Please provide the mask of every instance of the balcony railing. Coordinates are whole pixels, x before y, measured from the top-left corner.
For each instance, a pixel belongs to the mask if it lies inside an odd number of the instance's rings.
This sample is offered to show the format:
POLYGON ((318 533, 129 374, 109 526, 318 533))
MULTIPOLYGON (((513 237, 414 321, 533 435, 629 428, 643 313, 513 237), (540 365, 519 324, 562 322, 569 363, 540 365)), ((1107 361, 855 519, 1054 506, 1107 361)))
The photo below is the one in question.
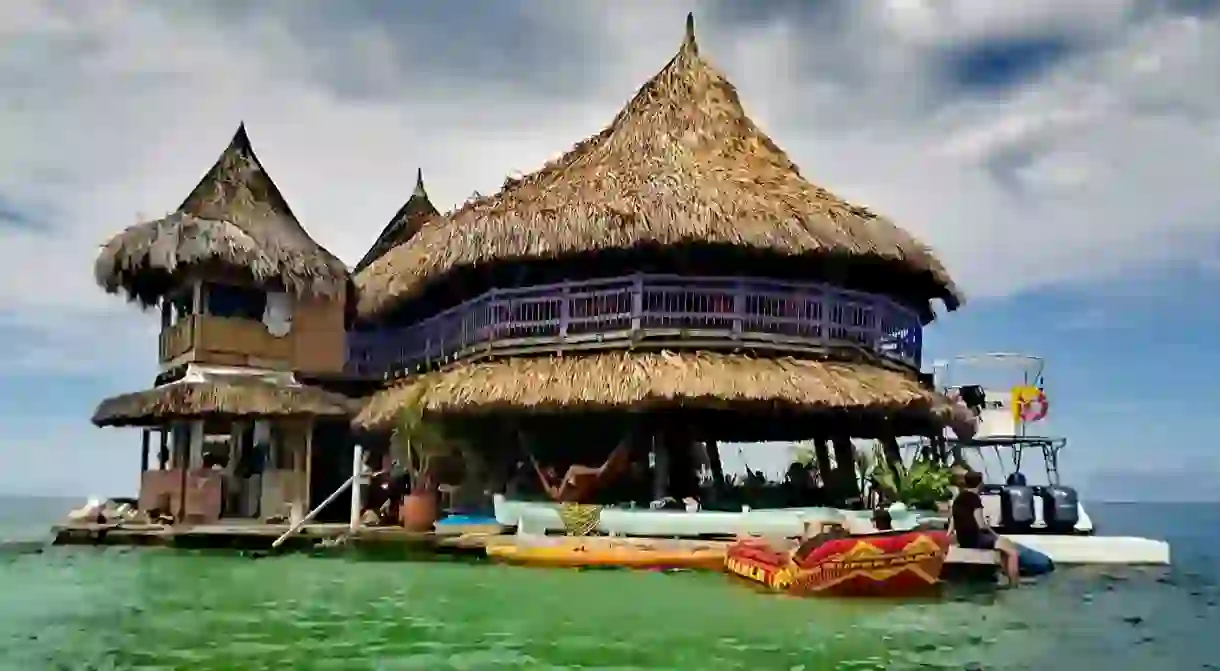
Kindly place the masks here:
POLYGON ((782 282, 763 279, 642 275, 494 290, 411 326, 349 333, 346 372, 362 376, 382 376, 417 371, 465 357, 563 350, 623 348, 647 344, 672 348, 703 348, 746 347, 791 352, 837 349, 863 350, 916 369, 920 365, 922 326, 917 314, 885 297, 846 290, 822 284, 782 282))

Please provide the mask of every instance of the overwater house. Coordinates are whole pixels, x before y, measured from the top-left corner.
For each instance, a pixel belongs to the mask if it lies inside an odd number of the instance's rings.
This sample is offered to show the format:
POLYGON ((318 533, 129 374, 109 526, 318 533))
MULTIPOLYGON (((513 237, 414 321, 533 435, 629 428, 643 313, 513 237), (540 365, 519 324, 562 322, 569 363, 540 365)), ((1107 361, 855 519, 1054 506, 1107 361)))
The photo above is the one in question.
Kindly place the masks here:
POLYGON ((616 444, 628 441, 656 467, 658 491, 686 488, 699 450, 720 441, 817 440, 820 462, 829 465, 828 445, 834 445, 840 468, 852 469, 850 438, 880 438, 894 447, 897 436, 939 436, 951 410, 919 375, 923 327, 934 318, 934 301, 956 309, 961 299, 947 271, 929 249, 884 217, 841 199, 806 180, 785 153, 746 115, 735 88, 701 55, 690 20, 679 51, 600 132, 530 175, 507 181, 495 195, 474 198, 447 215, 428 219, 416 233, 361 269, 357 276, 359 329, 349 335, 348 373, 389 381, 356 416, 361 431, 387 432, 404 400, 424 388, 427 412, 476 436, 488 457, 512 463, 528 454, 556 462, 599 464, 616 444))
MULTIPOLYGON (((131 426, 143 428, 143 462, 139 507, 194 522, 211 522, 223 517, 253 519, 300 518, 350 474, 349 420, 354 408, 349 398, 324 388, 323 381, 342 371, 345 360, 345 313, 352 285, 345 265, 308 235, 255 155, 243 126, 217 161, 176 210, 162 218, 130 227, 106 243, 95 264, 96 280, 107 291, 160 311, 159 373, 152 388, 103 400, 92 418, 98 426, 131 426), (159 438, 155 462, 150 464, 152 436, 159 438)), ((345 509, 331 516, 346 520, 345 509)))

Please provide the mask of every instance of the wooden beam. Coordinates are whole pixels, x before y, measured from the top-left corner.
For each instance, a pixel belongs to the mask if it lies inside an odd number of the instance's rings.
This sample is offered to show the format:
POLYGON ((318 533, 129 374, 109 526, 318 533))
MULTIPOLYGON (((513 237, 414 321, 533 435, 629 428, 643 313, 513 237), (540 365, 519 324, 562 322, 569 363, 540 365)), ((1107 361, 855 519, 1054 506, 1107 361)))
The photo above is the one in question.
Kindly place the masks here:
POLYGON ((141 472, 143 473, 149 470, 150 451, 151 433, 150 429, 146 428, 142 430, 141 472))

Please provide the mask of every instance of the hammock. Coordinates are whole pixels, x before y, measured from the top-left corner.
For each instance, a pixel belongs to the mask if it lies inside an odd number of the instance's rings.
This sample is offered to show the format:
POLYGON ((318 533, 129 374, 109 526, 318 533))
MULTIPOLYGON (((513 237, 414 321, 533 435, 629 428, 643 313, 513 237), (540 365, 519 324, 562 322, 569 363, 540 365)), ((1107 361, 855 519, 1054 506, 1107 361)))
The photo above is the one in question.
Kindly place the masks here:
POLYGON ((630 463, 630 442, 626 439, 618 445, 601 466, 596 468, 579 465, 571 465, 558 483, 553 482, 543 470, 532 453, 526 450, 544 489, 553 500, 560 502, 578 502, 571 499, 579 499, 590 494, 601 487, 606 480, 615 476, 630 463))
POLYGON ((561 503, 559 509, 559 515, 563 523, 567 536, 588 536, 593 535, 600 521, 600 513, 602 509, 601 505, 574 503, 561 503))

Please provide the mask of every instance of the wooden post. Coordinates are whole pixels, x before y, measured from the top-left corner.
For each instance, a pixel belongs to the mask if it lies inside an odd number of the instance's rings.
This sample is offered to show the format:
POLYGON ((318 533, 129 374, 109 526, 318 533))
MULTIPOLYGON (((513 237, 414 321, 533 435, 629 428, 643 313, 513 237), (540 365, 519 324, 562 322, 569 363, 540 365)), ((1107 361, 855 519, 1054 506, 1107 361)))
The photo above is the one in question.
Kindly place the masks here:
POLYGON ((142 430, 142 441, 141 464, 141 474, 149 470, 150 447, 151 433, 150 429, 146 428, 142 430))
POLYGON ((358 442, 353 443, 352 476, 349 524, 349 532, 354 533, 359 530, 361 523, 361 500, 363 460, 362 445, 358 442))
POLYGON ((304 512, 308 512, 313 506, 311 486, 312 467, 313 437, 315 425, 315 421, 312 417, 306 422, 304 452, 303 484, 301 488, 304 512))
POLYGON ((723 497, 727 488, 718 446, 718 441, 714 440, 709 440, 704 442, 710 469, 712 473, 714 488, 716 494, 718 498, 723 497))
POLYGON ((819 474, 824 490, 831 490, 830 486, 833 476, 831 465, 829 448, 827 438, 818 436, 815 440, 815 457, 818 468, 819 474))
POLYGON ((669 475, 669 457, 668 448, 661 434, 654 433, 652 438, 654 461, 653 498, 658 500, 668 495, 669 475))
MULTIPOLYGON (((175 521, 180 524, 185 522, 187 513, 186 508, 187 475, 190 467, 191 455, 191 445, 194 438, 194 430, 186 431, 186 441, 180 446, 175 438, 175 450, 178 455, 178 462, 174 465, 180 469, 180 486, 178 510, 175 521)), ((179 436, 184 435, 179 432, 179 436)))
POLYGON ((881 442, 888 466, 896 479, 900 477, 903 466, 903 461, 900 447, 896 438, 892 435, 886 435, 881 438, 881 442))
POLYGON ((839 483, 839 491, 844 499, 860 499, 860 493, 855 474, 855 448, 848 436, 836 436, 832 440, 835 455, 836 467, 836 479, 839 483))
POLYGON ((170 457, 168 443, 169 435, 165 426, 161 426, 158 431, 159 435, 159 449, 158 454, 159 470, 166 470, 169 465, 170 457))

